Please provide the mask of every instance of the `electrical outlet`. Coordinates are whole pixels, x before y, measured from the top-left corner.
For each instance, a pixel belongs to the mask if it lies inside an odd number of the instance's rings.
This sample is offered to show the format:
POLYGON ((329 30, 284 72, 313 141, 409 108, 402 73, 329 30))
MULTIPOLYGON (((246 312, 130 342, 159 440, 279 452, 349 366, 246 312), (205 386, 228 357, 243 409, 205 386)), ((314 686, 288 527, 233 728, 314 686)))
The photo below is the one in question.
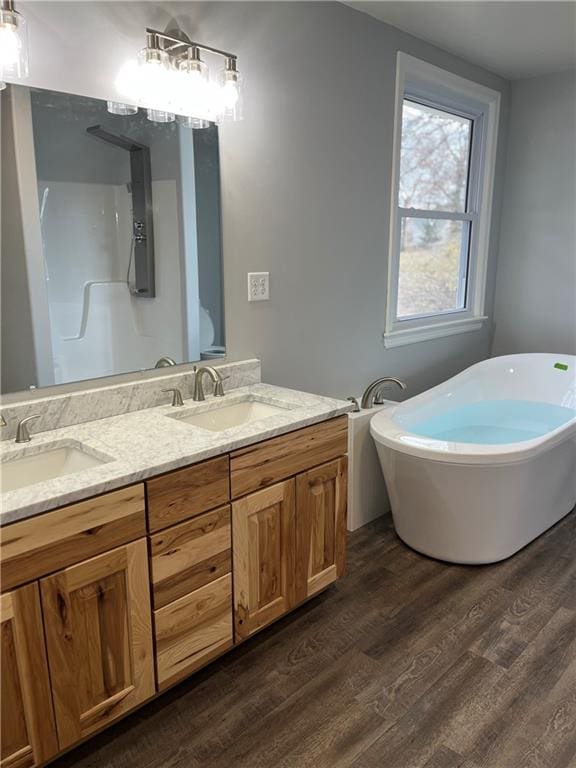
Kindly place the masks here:
POLYGON ((248 274, 248 302, 269 300, 270 296, 269 285, 269 272, 253 272, 248 274))

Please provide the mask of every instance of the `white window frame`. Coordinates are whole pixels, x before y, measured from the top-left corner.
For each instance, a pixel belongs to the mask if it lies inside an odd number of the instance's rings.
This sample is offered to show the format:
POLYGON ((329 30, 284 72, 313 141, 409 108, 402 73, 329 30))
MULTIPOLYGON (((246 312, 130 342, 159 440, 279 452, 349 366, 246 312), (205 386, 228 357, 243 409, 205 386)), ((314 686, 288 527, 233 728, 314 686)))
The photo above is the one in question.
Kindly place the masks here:
POLYGON ((388 348, 478 330, 488 318, 485 314, 486 281, 490 239, 491 217, 501 93, 398 51, 397 58, 393 161, 392 174, 388 281, 384 345, 388 348), (399 192, 403 101, 407 98, 472 119, 474 123, 470 162, 470 181, 468 210, 461 214, 434 212, 434 218, 460 219, 471 222, 468 267, 466 279, 466 305, 463 309, 446 311, 435 314, 399 319, 397 315, 401 224, 403 215, 425 218, 431 211, 399 208, 399 192))

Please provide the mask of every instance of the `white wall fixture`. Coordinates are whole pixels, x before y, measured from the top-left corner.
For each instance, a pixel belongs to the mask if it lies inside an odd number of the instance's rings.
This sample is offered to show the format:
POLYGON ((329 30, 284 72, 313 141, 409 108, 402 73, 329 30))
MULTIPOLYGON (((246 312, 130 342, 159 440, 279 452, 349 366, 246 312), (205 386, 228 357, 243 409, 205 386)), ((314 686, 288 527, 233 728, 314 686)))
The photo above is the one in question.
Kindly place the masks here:
POLYGON ((269 283, 269 272, 255 272, 251 273, 248 273, 248 302, 269 300, 270 296, 269 283))
POLYGON ((193 42, 182 32, 164 33, 148 28, 146 32, 146 47, 142 49, 135 60, 128 61, 121 67, 116 80, 117 93, 130 104, 119 101, 109 103, 109 111, 118 114, 134 105, 147 109, 148 119, 155 122, 172 122, 177 118, 179 122, 188 127, 206 127, 209 122, 236 121, 242 119, 242 100, 241 77, 237 69, 237 58, 235 54, 193 42), (223 60, 224 66, 216 77, 201 57, 201 53, 223 60))
POLYGON ((25 18, 15 9, 13 0, 0 0, 0 91, 6 87, 6 80, 27 78, 29 72, 27 26, 25 18))

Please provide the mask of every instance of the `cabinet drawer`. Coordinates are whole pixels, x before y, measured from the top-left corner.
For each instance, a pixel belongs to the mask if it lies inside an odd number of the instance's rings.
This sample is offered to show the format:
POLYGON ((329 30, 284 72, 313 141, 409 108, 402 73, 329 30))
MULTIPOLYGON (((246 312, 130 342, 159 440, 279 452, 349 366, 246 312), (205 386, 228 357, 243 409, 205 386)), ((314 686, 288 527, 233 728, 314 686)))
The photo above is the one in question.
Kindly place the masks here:
POLYGON ((233 645, 232 616, 232 577, 228 574, 160 609, 155 611, 156 663, 159 690, 163 690, 220 655, 233 645))
POLYGON ((186 522, 169 528, 150 537, 150 552, 154 607, 159 608, 209 583, 231 571, 231 538, 230 507, 226 506, 198 516, 186 522))
POLYGON ((0 546, 2 591, 61 569, 143 536, 146 534, 144 487, 142 483, 49 512, 43 515, 12 524, 2 529, 2 538, 0 546))
POLYGON ((345 415, 325 422, 318 424, 233 452, 230 459, 231 489, 232 498, 237 498, 336 458, 347 452, 347 433, 348 417, 345 415))
POLYGON ((149 527, 151 531, 157 531, 224 504, 229 500, 229 459, 227 455, 213 459, 146 481, 149 527))

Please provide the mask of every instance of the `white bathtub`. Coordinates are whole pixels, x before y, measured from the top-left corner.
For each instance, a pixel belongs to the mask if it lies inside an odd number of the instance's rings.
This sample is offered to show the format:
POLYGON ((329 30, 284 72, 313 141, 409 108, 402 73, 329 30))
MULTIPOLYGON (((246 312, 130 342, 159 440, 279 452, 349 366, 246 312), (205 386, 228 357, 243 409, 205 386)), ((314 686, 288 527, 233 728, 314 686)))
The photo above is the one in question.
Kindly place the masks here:
POLYGON ((403 403, 393 404, 376 414, 370 424, 386 480, 396 532, 409 546, 429 556, 456 563, 479 564, 499 561, 512 555, 570 512, 576 503, 576 356, 541 354, 523 354, 495 358, 478 363, 444 383, 403 403))

